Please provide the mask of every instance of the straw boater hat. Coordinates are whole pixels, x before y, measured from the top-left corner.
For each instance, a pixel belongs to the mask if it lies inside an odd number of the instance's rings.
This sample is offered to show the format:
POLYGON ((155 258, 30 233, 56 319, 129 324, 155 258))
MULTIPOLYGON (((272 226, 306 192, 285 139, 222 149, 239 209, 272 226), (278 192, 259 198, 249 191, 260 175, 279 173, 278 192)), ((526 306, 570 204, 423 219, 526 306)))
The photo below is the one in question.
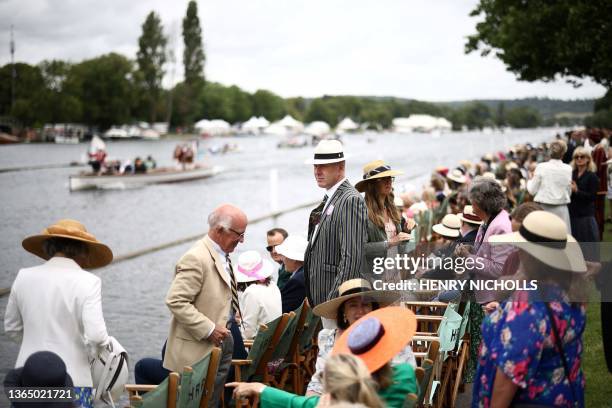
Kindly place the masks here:
POLYGON ((83 224, 75 220, 69 219, 63 219, 46 228, 38 235, 34 235, 26 238, 22 241, 22 245, 25 250, 43 259, 47 260, 50 258, 43 252, 43 243, 52 238, 62 238, 74 240, 86 244, 88 251, 87 259, 83 260, 79 259, 79 264, 82 268, 91 269, 106 266, 113 260, 113 254, 110 248, 96 239, 95 236, 88 232, 83 224))
POLYGON ((341 142, 337 140, 321 140, 315 148, 314 155, 313 159, 306 160, 306 164, 327 164, 340 162, 345 161, 343 146, 341 142))
POLYGON ((524 250, 544 264, 562 270, 583 273, 587 270, 584 258, 578 243, 567 231, 565 223, 560 217, 545 211, 534 211, 527 215, 518 231, 510 234, 494 235, 489 238, 490 243, 507 243, 524 250))
POLYGON ((276 252, 292 260, 299 261, 304 261, 305 254, 308 244, 308 240, 300 235, 289 235, 281 244, 276 247, 276 252))
POLYGON ((390 177, 403 174, 403 171, 391 170, 390 166, 386 164, 383 160, 376 160, 366 164, 363 168, 363 179, 355 184, 355 188, 360 192, 365 192, 365 184, 370 181, 381 178, 390 177))
POLYGON ((271 262, 266 259, 263 259, 258 251, 253 250, 243 252, 239 257, 236 272, 236 280, 240 283, 264 280, 272 275, 274 271, 274 267, 272 266, 271 262))
POLYGON ((460 233, 461 223, 460 219, 457 215, 453 214, 448 214, 443 217, 442 222, 433 226, 432 229, 436 233, 445 237, 455 238, 459 237, 460 233))
POLYGON ((337 309, 347 300, 357 297, 366 297, 372 301, 378 303, 381 307, 386 306, 391 304, 400 298, 400 294, 394 291, 383 291, 373 290, 371 284, 367 280, 358 278, 346 281, 340 285, 338 290, 339 296, 316 306, 313 310, 314 314, 326 318, 335 320, 337 316, 337 309))
POLYGON ((331 354, 351 354, 361 359, 371 373, 376 371, 387 363, 407 345, 416 332, 416 317, 412 311, 403 307, 385 307, 373 311, 359 319, 346 330, 335 343, 331 354))
POLYGON ((462 184, 466 183, 467 179, 463 172, 459 169, 454 169, 446 175, 447 178, 457 183, 462 184))
POLYGON ((481 218, 474 213, 473 208, 471 205, 465 205, 461 214, 458 214, 458 218, 462 221, 467 223, 479 225, 483 224, 483 222, 481 218))

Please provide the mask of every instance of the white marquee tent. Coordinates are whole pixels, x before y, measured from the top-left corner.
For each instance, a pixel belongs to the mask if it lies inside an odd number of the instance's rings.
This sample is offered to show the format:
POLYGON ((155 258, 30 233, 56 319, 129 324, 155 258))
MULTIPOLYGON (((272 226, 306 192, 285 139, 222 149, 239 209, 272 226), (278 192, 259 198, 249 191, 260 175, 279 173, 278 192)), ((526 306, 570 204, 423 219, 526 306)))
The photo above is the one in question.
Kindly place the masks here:
POLYGON ((348 132, 356 130, 360 127, 360 126, 351 119, 352 118, 346 117, 338 124, 336 128, 338 132, 348 132))
POLYGON ((322 121, 314 121, 307 125, 304 130, 304 133, 309 134, 307 135, 317 136, 319 137, 327 134, 330 133, 330 127, 326 122, 322 121))
POLYGON ((231 127, 229 123, 223 120, 219 119, 208 120, 203 118, 202 120, 198 121, 194 126, 197 131, 201 133, 206 133, 212 135, 225 135, 231 133, 231 127))
POLYGON ((393 119, 393 126, 395 131, 400 133, 421 132, 429 132, 435 130, 451 130, 452 124, 444 118, 434 117, 429 115, 419 114, 411 115, 407 118, 397 118, 393 119))

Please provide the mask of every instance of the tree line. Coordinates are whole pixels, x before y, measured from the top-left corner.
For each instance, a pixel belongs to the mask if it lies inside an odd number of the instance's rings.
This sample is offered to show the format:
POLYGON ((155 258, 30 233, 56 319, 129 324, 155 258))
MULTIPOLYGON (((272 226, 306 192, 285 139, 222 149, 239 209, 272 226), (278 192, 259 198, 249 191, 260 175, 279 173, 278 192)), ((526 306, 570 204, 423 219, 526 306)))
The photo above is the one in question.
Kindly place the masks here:
MULTIPOLYGON (((116 53, 110 53, 76 63, 58 60, 44 61, 37 65, 21 63, 0 66, 0 115, 15 118, 23 127, 39 127, 46 123, 81 123, 103 130, 112 126, 136 121, 167 122, 173 127, 191 128, 194 122, 202 118, 223 119, 231 123, 243 122, 252 116, 263 116, 272 122, 288 114, 304 122, 323 120, 333 127, 346 116, 375 129, 390 129, 393 118, 421 114, 443 117, 451 121, 454 129, 505 126, 524 128, 559 123, 566 125, 582 122, 580 118, 564 118, 543 117, 541 111, 532 106, 500 101, 496 105, 488 101, 475 101, 458 104, 435 104, 416 100, 387 97, 345 96, 327 96, 311 99, 299 97, 285 99, 267 90, 259 90, 249 93, 234 85, 228 86, 206 80, 204 67, 206 58, 196 1, 191 0, 188 5, 182 24, 184 80, 170 89, 162 88, 162 80, 174 58, 173 50, 169 49, 160 17, 152 10, 141 26, 142 32, 138 40, 138 51, 134 60, 116 53), (16 72, 14 98, 10 97, 12 72, 16 72)), ((596 125, 609 118, 611 97, 609 93, 594 106, 602 112, 588 119, 588 123, 596 125)), ((466 51, 471 52, 477 47, 475 38, 470 40, 466 51)))

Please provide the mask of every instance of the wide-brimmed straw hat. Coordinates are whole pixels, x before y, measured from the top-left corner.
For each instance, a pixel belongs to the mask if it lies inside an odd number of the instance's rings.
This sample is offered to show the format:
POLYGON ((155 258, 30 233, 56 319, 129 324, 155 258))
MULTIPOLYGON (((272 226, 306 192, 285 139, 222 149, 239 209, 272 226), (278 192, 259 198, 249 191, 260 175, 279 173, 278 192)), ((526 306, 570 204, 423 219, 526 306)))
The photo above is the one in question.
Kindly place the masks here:
POLYGON ((556 215, 545 211, 535 211, 528 214, 523 221, 519 231, 513 233, 490 236, 489 243, 507 243, 525 251, 541 262, 557 269, 580 273, 587 272, 586 264, 580 247, 574 237, 567 233, 567 229, 564 221, 556 215))
POLYGON ((351 354, 361 359, 371 373, 376 371, 387 363, 407 345, 416 332, 416 317, 412 311, 403 307, 385 307, 373 311, 364 316, 351 325, 340 337, 335 343, 331 354, 351 354))
POLYGON ((433 225, 432 230, 438 234, 447 237, 452 238, 456 238, 460 236, 461 221, 457 215, 453 214, 446 214, 443 218, 441 223, 433 225))
POLYGON ((78 259, 80 267, 87 269, 102 267, 109 264, 113 258, 113 254, 110 248, 96 239, 94 235, 88 232, 83 224, 75 220, 69 219, 63 219, 44 229, 40 234, 31 236, 26 238, 22 241, 22 245, 25 250, 43 259, 48 260, 49 258, 43 250, 43 243, 52 238, 63 238, 83 242, 88 248, 88 256, 84 259, 78 259))
POLYGON ((349 280, 341 284, 338 290, 339 296, 316 306, 313 310, 314 314, 329 319, 336 319, 338 308, 345 302, 350 299, 357 297, 363 297, 378 303, 381 307, 386 306, 391 304, 400 298, 400 293, 393 291, 383 291, 373 290, 371 284, 367 280, 358 278, 349 280))
POLYGON ((448 179, 460 184, 463 184, 467 182, 467 179, 463 172, 459 169, 454 169, 446 175, 448 179))
POLYGON ((337 140, 321 140, 315 148, 314 153, 314 158, 306 161, 306 164, 327 164, 340 162, 345 161, 343 146, 341 142, 337 140))
POLYGON ((478 216, 474 213, 472 205, 465 205, 463 209, 462 213, 461 213, 457 215, 460 220, 464 222, 472 224, 479 225, 483 224, 483 220, 478 216))
POLYGON ((376 160, 366 164, 363 168, 363 173, 362 180, 356 183, 355 187, 358 191, 363 192, 365 191, 365 184, 372 180, 404 174, 402 171, 394 170, 382 160, 376 160))
POLYGON ((292 260, 299 261, 304 261, 305 254, 308 244, 308 240, 302 236, 298 235, 289 235, 283 242, 276 247, 276 252, 292 260))
POLYGON ((252 250, 242 252, 239 257, 235 273, 237 282, 241 283, 244 282, 249 282, 263 280, 271 276, 274 272, 274 268, 271 262, 266 259, 263 259, 259 252, 252 250))

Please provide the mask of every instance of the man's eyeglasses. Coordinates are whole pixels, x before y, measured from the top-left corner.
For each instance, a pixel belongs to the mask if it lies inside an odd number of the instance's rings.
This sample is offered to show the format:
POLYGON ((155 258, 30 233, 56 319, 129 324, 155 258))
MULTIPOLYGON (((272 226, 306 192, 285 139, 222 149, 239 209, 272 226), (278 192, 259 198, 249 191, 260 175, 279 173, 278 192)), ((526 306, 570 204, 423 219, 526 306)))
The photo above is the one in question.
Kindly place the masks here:
POLYGON ((246 237, 245 236, 246 231, 241 233, 231 228, 228 228, 229 230, 230 231, 237 235, 238 237, 242 238, 246 237))
POLYGON ((277 245, 268 245, 270 246, 266 246, 266 250, 269 252, 272 252, 273 250, 277 245))

